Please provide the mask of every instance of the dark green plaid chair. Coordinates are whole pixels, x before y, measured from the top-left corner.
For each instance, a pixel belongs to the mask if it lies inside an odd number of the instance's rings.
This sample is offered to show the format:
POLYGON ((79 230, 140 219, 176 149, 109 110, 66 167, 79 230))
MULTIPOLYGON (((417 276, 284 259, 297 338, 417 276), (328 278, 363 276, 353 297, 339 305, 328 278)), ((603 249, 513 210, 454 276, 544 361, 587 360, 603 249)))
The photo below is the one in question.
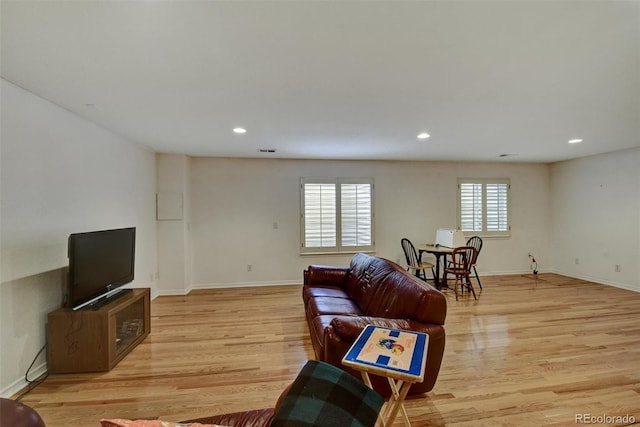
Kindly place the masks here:
POLYGON ((363 427, 374 426, 384 401, 380 395, 353 376, 338 368, 323 362, 313 360, 307 362, 290 388, 273 419, 271 427, 363 427))

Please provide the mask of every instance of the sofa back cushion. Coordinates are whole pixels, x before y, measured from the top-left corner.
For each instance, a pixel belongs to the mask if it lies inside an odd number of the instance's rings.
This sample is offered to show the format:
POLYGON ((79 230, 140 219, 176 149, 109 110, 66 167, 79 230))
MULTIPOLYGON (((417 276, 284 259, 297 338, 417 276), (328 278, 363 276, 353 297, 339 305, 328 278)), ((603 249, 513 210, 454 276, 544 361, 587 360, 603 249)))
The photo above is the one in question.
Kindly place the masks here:
POLYGON ((350 296, 367 316, 411 319, 425 323, 443 324, 446 316, 446 301, 443 294, 434 288, 411 275, 397 264, 385 259, 360 253, 352 258, 349 276, 345 287, 350 296))
POLYGON ((346 285, 346 290, 352 300, 354 300, 367 315, 372 315, 369 310, 370 303, 374 296, 379 290, 378 288, 383 279, 394 270, 391 264, 380 258, 367 255, 362 253, 357 253, 352 259, 350 265, 350 270, 346 285))

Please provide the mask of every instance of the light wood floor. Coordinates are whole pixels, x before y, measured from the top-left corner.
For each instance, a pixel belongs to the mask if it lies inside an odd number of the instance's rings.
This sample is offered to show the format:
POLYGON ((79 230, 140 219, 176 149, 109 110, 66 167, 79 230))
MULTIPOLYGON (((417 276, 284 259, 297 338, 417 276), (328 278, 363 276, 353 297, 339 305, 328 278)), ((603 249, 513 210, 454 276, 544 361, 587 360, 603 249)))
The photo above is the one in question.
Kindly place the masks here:
MULTIPOLYGON (((406 402, 407 410, 413 426, 574 426, 576 414, 633 416, 640 424, 640 294, 611 287, 554 275, 541 275, 538 281, 522 276, 482 277, 484 288, 477 302, 465 295, 458 303, 448 290, 447 341, 443 364, 434 391, 406 402)), ((152 334, 111 372, 97 374, 53 375, 23 398, 23 402, 35 408, 50 427, 98 426, 100 417, 157 418, 175 421, 221 413, 273 406, 280 393, 294 378, 307 359, 313 358, 301 301, 301 286, 286 285, 265 287, 196 291, 187 296, 158 297, 152 303, 152 334)))

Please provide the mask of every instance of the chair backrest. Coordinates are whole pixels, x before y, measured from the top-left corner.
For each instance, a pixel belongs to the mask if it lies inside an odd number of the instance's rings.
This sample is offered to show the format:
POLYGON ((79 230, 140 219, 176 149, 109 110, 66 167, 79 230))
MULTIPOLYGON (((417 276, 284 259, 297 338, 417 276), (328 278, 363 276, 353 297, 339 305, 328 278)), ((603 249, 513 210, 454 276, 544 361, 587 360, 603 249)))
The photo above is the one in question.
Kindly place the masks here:
POLYGON ((475 265, 480 252, 482 248, 483 243, 482 239, 478 236, 472 236, 474 237, 470 237, 467 241, 466 246, 470 246, 475 247, 476 251, 475 257, 472 262, 472 265, 475 265))
POLYGON ((456 269, 461 269, 469 272, 477 255, 477 250, 472 246, 462 246, 454 249, 451 255, 453 266, 456 269))
POLYGON ((405 256, 408 266, 416 266, 419 264, 416 250, 414 246, 410 240, 406 238, 402 238, 401 243, 405 256))

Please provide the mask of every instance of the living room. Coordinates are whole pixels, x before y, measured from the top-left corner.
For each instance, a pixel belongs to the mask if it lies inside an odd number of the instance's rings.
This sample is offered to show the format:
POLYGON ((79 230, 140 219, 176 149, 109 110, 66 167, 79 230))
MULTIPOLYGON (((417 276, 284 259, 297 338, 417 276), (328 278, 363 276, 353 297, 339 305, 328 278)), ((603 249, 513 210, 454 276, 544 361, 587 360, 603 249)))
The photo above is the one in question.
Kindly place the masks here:
MULTIPOLYGON (((638 39, 619 45, 613 54, 626 55, 624 61, 602 64, 614 74, 611 78, 597 74, 592 81, 605 81, 603 92, 632 94, 635 101, 610 104, 608 97, 600 103, 616 114, 590 125, 603 127, 576 147, 559 140, 564 160, 524 161, 517 157, 497 159, 498 153, 510 153, 509 149, 492 152, 490 160, 376 158, 366 151, 358 158, 316 156, 283 158, 260 154, 252 144, 252 155, 199 155, 155 149, 94 122, 39 95, 37 84, 29 89, 11 69, 21 45, 14 46, 8 15, 18 22, 42 5, 21 6, 3 1, 2 122, 1 149, 2 197, 2 275, 0 289, 0 394, 6 398, 23 388, 26 369, 45 343, 47 313, 60 307, 66 290, 67 238, 71 233, 129 226, 137 227, 136 276, 133 287, 151 287, 152 297, 187 294, 193 289, 301 284, 303 271, 309 264, 348 265, 351 255, 300 255, 300 179, 304 177, 369 177, 375 181, 376 256, 403 261, 400 239, 404 236, 421 243, 432 242, 437 229, 457 227, 457 178, 509 178, 511 186, 510 215, 511 237, 486 240, 478 267, 482 276, 530 273, 529 252, 535 255, 541 273, 550 272, 640 292, 640 131, 637 126, 639 85, 637 77, 623 79, 630 85, 622 87, 620 69, 639 70, 638 39), (158 193, 181 194, 184 208, 182 220, 156 221, 156 197, 158 193), (607 135, 611 122, 625 137, 607 135)), ((598 89, 596 96, 565 100, 562 107, 581 106, 602 95, 598 89)), ((102 106, 97 100, 94 106, 81 106, 99 120, 102 106)), ((45 359, 38 357, 32 376, 45 372, 45 359)), ((230 145, 242 143, 241 135, 232 135, 228 128, 230 145)), ((544 119, 532 121, 536 130, 550 125, 544 119)), ((417 153, 415 135, 405 144, 417 153)), ((638 13, 637 4, 628 4, 624 6, 638 13)), ((41 64, 32 64, 28 69, 46 68, 41 64)), ((275 145, 276 139, 260 142, 275 145)), ((428 144, 438 140, 435 132, 428 144)), ((92 102, 76 99, 76 104, 92 102)), ((591 109, 585 116, 593 120, 591 109)))

